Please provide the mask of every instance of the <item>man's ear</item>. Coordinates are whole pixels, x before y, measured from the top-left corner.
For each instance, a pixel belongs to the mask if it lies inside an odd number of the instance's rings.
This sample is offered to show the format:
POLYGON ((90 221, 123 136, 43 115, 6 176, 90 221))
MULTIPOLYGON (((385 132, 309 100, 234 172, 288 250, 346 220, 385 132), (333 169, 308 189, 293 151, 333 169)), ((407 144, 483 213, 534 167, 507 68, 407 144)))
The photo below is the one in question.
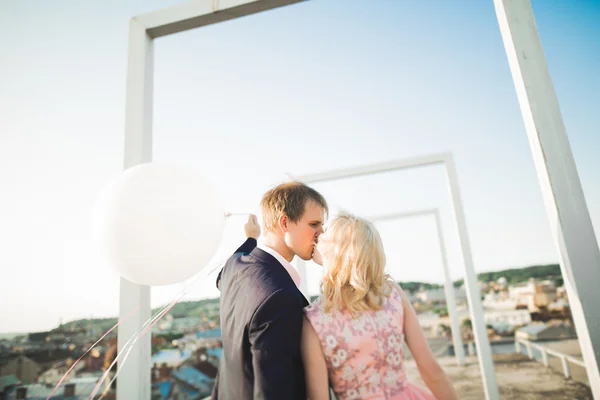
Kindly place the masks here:
POLYGON ((278 221, 278 225, 280 230, 285 233, 286 232, 288 231, 288 225, 289 221, 288 217, 284 214, 283 214, 279 217, 278 221))

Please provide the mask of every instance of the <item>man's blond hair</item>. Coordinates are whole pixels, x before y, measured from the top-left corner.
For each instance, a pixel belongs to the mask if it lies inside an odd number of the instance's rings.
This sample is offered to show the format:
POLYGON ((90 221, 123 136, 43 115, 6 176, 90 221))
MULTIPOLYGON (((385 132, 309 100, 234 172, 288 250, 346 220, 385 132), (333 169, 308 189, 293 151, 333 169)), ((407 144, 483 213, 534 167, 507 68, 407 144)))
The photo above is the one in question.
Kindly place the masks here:
POLYGON ((297 223, 302 217, 304 213, 306 204, 311 201, 323 208, 326 214, 328 211, 328 207, 324 198, 319 192, 303 183, 294 181, 280 184, 272 188, 264 194, 260 204, 262 212, 264 230, 272 232, 276 231, 280 215, 285 215, 292 222, 297 223))

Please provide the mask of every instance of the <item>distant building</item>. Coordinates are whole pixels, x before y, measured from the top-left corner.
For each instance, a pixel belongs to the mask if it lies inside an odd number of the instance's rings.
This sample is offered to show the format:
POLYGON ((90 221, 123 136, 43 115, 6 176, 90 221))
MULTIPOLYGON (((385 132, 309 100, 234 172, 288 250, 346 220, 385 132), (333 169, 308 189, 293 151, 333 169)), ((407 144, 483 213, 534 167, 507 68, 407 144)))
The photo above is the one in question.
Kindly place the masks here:
POLYGON ((516 338, 532 341, 555 340, 571 339, 577 337, 576 332, 573 326, 565 323, 548 325, 541 323, 531 324, 517 330, 515 334, 516 338))
POLYGON ((486 294, 483 299, 482 304, 485 308, 492 310, 513 310, 517 309, 518 301, 508 296, 507 292, 496 293, 492 291, 486 294))
POLYGON ((531 312, 539 312, 540 308, 544 308, 554 302, 558 297, 556 287, 553 281, 546 281, 536 282, 534 278, 530 278, 529 281, 509 287, 509 297, 516 302, 517 307, 526 307, 531 312))
MULTIPOLYGON (((40 374, 37 380, 38 383, 48 385, 55 386, 62 379, 73 364, 73 360, 65 360, 57 363, 51 367, 40 374)), ((78 363, 69 373, 65 378, 65 381, 68 382, 72 379, 76 377, 77 372, 86 366, 82 363, 78 363)))
MULTIPOLYGON (((436 289, 420 290, 414 294, 415 298, 425 303, 434 302, 446 302, 446 297, 444 288, 438 288, 436 289)), ((465 290, 462 286, 461 288, 454 288, 454 294, 456 302, 462 302, 466 300, 466 294, 465 290)))
POLYGON ((165 365, 171 368, 176 368, 183 364, 186 361, 191 358, 193 352, 189 350, 171 349, 164 349, 153 355, 151 361, 153 365, 165 365))
MULTIPOLYGON (((417 316, 421 327, 425 335, 431 337, 439 336, 442 332, 441 325, 444 325, 450 327, 451 323, 449 315, 442 317, 433 312, 427 312, 425 313, 419 313, 417 316)), ((469 309, 464 306, 459 306, 456 310, 458 322, 462 324, 464 320, 469 319, 470 317, 469 309)))
POLYGON ((195 396, 190 398, 202 398, 210 395, 214 384, 214 378, 209 377, 203 373, 192 367, 183 367, 172 373, 173 377, 179 385, 181 391, 190 395, 195 396))
POLYGON ((182 317, 180 318, 174 318, 171 326, 171 330, 175 332, 181 332, 186 333, 196 331, 202 324, 204 320, 200 317, 182 317))
POLYGON ((505 277, 501 277, 495 282, 502 288, 506 288, 508 284, 507 279, 505 277))
POLYGON ((506 309, 486 309, 484 312, 484 320, 486 325, 490 325, 498 332, 508 332, 514 327, 528 324, 532 322, 531 316, 528 310, 506 309))
MULTIPOLYGON (((88 399, 91 395, 96 385, 97 380, 87 379, 74 379, 74 380, 58 387, 52 398, 58 400, 79 400, 88 399)), ((31 385, 19 386, 9 394, 6 400, 20 400, 24 399, 31 400, 44 400, 48 398, 54 390, 54 386, 41 384, 33 384, 31 385)))
POLYGON ((7 375, 5 376, 0 376, 0 399, 5 399, 8 395, 8 393, 13 391, 14 388, 22 384, 22 382, 14 375, 7 375))
POLYGON ((7 361, 4 365, 0 366, 0 376, 15 375, 21 382, 30 383, 36 382, 38 376, 42 369, 42 367, 35 361, 24 355, 20 355, 7 361))
POLYGON ((222 334, 220 327, 215 329, 199 331, 196 332, 196 338, 199 339, 206 339, 221 340, 222 334))

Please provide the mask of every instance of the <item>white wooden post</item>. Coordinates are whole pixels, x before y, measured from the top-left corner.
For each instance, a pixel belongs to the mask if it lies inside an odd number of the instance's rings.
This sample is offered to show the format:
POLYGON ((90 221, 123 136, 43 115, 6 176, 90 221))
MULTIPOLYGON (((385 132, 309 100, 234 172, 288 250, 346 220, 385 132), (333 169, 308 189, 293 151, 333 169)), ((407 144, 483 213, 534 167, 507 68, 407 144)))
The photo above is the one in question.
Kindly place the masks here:
POLYGON ((481 300, 481 293, 479 288, 477 275, 475 273, 464 211, 460 191, 457 172, 453 157, 450 155, 445 162, 450 192, 453 204, 453 210, 461 246, 465 272, 466 291, 468 299, 468 303, 472 318, 472 325, 479 362, 483 377, 484 392, 487 400, 499 400, 499 393, 494 371, 491 348, 488 337, 481 300))
POLYGON ((548 357, 548 353, 547 353, 545 348, 540 348, 540 349, 542 353, 542 360, 545 367, 548 367, 549 365, 548 357))
MULTIPOLYGON (((144 27, 132 18, 129 27, 129 51, 127 77, 126 118, 124 165, 126 169, 141 163, 150 162, 152 157, 153 44, 144 27)), ((118 327, 118 352, 121 356, 117 362, 119 373, 117 377, 117 399, 132 399, 149 400, 151 396, 151 334, 149 333, 139 338, 129 354, 127 360, 123 362, 122 350, 127 341, 137 332, 141 331, 143 324, 151 317, 150 297, 151 287, 135 284, 121 277, 120 286, 120 319, 130 314, 132 315, 118 327)))
POLYGON ((435 214, 436 228, 438 236, 438 241, 442 260, 445 282, 444 286, 445 290, 445 294, 451 325, 451 331, 457 364, 461 366, 465 363, 464 347, 462 342, 458 314, 456 308, 455 291, 453 282, 450 273, 448 262, 439 209, 435 209, 435 214))
MULTIPOLYGON (((195 0, 156 11, 136 16, 131 19, 129 27, 129 39, 126 104, 125 157, 124 165, 126 169, 141 163, 150 162, 152 157, 153 49, 153 39, 291 4, 303 0, 230 0, 221 2, 210 0, 195 0)), ((125 363, 121 360, 123 347, 134 334, 140 331, 143 325, 151 317, 150 300, 150 287, 137 285, 121 278, 120 287, 120 319, 132 314, 118 329, 118 344, 120 357, 118 361, 119 371, 117 378, 117 398, 125 400, 150 400, 151 346, 151 334, 147 333, 139 339, 129 354, 125 363)))
POLYGON ((566 358, 567 357, 562 356, 561 359, 563 370, 564 375, 567 379, 571 377, 570 368, 570 367, 566 358))
POLYGON ((562 272, 588 377, 594 398, 600 399, 600 322, 600 292, 597 287, 600 280, 600 252, 571 149, 557 98, 547 65, 530 2, 526 0, 494 0, 495 6, 502 37, 531 148, 550 224, 560 255, 562 272))
POLYGON ((535 358, 533 356, 533 352, 531 344, 531 342, 527 342, 526 344, 527 352, 529 358, 531 359, 535 358))

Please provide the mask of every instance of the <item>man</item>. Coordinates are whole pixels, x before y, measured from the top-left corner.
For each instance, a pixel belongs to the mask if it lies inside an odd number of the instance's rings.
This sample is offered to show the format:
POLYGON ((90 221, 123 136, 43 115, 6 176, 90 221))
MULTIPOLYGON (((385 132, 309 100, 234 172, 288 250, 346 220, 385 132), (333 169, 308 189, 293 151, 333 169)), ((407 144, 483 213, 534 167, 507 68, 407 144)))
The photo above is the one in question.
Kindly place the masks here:
MULTIPOLYGON (((301 183, 293 182, 279 185, 265 193, 261 202, 264 236, 263 242, 247 253, 254 241, 251 237, 227 262, 220 273, 217 284, 221 290, 220 314, 223 343, 223 354, 212 397, 216 400, 239 400, 252 399, 281 400, 306 399, 304 374, 300 351, 300 342, 303 319, 303 309, 308 303, 298 288, 300 276, 291 263, 295 255, 306 261, 312 258, 319 235, 323 232, 323 224, 328 208, 324 197, 313 189, 301 183)), ((247 235, 253 224, 257 225, 255 216, 251 216, 246 227, 247 235)))

